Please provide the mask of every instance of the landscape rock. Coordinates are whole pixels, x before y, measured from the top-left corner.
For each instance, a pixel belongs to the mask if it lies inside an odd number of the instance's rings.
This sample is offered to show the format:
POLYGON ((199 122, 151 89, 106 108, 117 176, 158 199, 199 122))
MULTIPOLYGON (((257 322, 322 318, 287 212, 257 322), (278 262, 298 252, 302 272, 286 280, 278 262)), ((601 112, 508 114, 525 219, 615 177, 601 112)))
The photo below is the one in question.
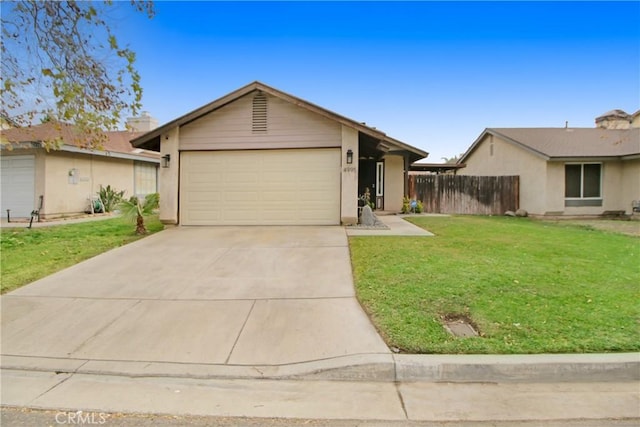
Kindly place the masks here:
POLYGON ((360 219, 360 223, 364 226, 374 226, 376 222, 376 219, 370 206, 367 205, 363 207, 360 219))
POLYGON ((506 211, 504 215, 507 216, 515 217, 516 215, 516 213, 512 211, 508 210, 509 211, 506 211))
POLYGON ((528 212, 524 209, 518 209, 517 211, 516 209, 515 215, 519 217, 526 217, 528 216, 528 212))

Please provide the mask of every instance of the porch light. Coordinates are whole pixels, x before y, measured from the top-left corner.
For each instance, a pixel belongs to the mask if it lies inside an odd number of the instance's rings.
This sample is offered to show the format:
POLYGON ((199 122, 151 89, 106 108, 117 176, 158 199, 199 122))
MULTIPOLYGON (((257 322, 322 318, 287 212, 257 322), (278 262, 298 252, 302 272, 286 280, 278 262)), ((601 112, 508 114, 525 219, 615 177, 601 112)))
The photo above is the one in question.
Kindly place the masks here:
POLYGON ((161 157, 162 163, 162 167, 165 168, 169 168, 170 160, 170 154, 165 154, 165 155, 161 157))
POLYGON ((350 148, 346 153, 346 163, 348 164, 352 164, 353 162, 353 152, 350 148))

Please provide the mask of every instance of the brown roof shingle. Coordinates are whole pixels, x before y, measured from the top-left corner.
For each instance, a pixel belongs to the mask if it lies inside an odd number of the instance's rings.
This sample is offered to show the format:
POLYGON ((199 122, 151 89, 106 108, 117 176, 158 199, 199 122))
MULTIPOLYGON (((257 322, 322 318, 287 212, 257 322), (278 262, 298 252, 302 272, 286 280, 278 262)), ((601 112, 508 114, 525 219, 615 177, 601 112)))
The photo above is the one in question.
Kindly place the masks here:
MULTIPOLYGON (((65 145, 82 148, 86 148, 86 139, 79 133, 75 127, 69 124, 48 122, 48 123, 25 127, 6 129, 1 131, 2 138, 11 143, 40 142, 61 139, 65 145)), ((117 131, 106 132, 107 138, 101 149, 95 148, 90 151, 101 151, 119 153, 147 157, 158 158, 160 154, 136 148, 131 145, 130 140, 143 134, 145 132, 117 131)))

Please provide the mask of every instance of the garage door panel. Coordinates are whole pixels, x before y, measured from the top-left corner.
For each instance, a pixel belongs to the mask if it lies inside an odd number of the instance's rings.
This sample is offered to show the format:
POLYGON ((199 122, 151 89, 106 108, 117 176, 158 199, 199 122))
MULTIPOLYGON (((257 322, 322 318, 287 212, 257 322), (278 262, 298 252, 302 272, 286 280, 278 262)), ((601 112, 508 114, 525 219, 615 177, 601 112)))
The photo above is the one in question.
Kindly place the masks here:
POLYGON ((223 219, 218 212, 211 212, 210 210, 204 211, 199 211, 195 210, 190 213, 190 217, 192 221, 219 221, 223 219))
MULTIPOLYGON (((220 173, 200 173, 199 174, 195 174, 189 177, 189 182, 190 186, 203 185, 203 188, 208 188, 208 183, 212 181, 212 180, 217 181, 223 178, 220 173)), ((190 188, 195 188, 194 186, 190 188)))
POLYGON ((229 171, 223 175, 222 181, 228 183, 232 185, 235 183, 242 185, 247 184, 255 184, 259 181, 260 177, 257 173, 248 172, 244 173, 240 171, 229 171))
POLYGON ((12 217, 29 217, 34 208, 35 190, 35 157, 32 155, 20 155, 18 156, 4 156, 0 158, 0 178, 1 208, 5 213, 8 208, 12 217))
POLYGON ((328 225, 339 224, 340 198, 340 149, 296 149, 288 150, 222 151, 216 152, 181 152, 181 198, 180 203, 181 221, 182 225, 295 225, 328 225))
MULTIPOLYGON (((223 199, 225 202, 238 203, 250 204, 254 204, 257 199, 258 199, 259 195, 257 192, 238 190, 234 191, 228 191, 224 193, 223 199)), ((230 207, 234 207, 231 204, 230 207)))

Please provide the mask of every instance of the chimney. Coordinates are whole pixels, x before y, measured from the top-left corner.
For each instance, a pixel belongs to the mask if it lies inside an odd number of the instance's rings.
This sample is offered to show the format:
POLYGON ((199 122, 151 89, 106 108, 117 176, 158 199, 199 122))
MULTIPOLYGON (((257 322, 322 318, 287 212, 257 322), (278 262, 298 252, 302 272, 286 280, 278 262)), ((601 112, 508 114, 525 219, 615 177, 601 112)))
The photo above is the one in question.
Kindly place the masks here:
POLYGON ((621 110, 616 109, 608 112, 600 116, 595 119, 596 127, 606 129, 630 129, 632 121, 632 116, 621 110))
POLYGON ((158 123, 157 119, 153 118, 147 111, 142 112, 140 117, 132 117, 127 119, 126 124, 127 128, 135 132, 147 132, 152 130, 158 127, 158 123))

